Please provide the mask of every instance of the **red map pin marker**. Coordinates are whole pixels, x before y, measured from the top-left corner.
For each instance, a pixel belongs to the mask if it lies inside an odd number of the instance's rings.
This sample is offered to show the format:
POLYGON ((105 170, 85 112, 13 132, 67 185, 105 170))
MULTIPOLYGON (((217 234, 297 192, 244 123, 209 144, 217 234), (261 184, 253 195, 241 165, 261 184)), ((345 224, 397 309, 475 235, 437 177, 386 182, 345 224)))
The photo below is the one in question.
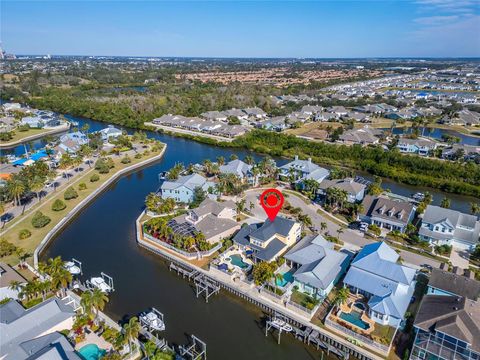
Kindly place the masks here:
POLYGON ((260 196, 260 203, 263 208, 267 214, 271 222, 274 221, 278 213, 282 207, 284 202, 284 198, 282 194, 279 190, 275 189, 266 189, 260 196))

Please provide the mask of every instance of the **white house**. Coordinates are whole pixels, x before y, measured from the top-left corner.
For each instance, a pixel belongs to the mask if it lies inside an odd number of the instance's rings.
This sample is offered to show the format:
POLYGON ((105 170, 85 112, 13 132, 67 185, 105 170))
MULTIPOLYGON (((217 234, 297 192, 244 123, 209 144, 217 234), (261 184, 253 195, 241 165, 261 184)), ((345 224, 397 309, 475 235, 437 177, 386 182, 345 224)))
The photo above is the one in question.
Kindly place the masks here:
POLYGON ((458 211, 444 208, 432 205, 428 205, 422 219, 422 224, 419 231, 420 238, 426 241, 439 245, 446 244, 458 248, 466 250, 471 250, 479 243, 480 225, 480 221, 476 216, 462 213, 458 211))
POLYGON ((122 131, 121 130, 116 128, 112 125, 109 125, 108 127, 101 130, 99 132, 101 135, 103 141, 108 141, 113 138, 113 139, 118 137, 122 135, 122 131))
POLYGON ((411 154, 417 154, 423 156, 427 156, 432 151, 436 149, 438 144, 434 141, 426 138, 410 139, 405 137, 401 137, 396 147, 398 148, 400 152, 411 154))
POLYGON ((309 157, 308 160, 300 160, 296 155, 294 160, 284 165, 279 168, 280 172, 280 177, 288 178, 293 175, 294 181, 302 181, 308 179, 314 180, 320 183, 329 175, 329 171, 313 163, 309 157))
POLYGON ((176 202, 189 203, 194 200, 194 192, 197 187, 207 192, 211 186, 213 188, 215 184, 206 180, 203 176, 195 173, 195 174, 188 175, 179 177, 177 180, 167 181, 163 182, 160 188, 160 194, 162 198, 173 198, 176 202))

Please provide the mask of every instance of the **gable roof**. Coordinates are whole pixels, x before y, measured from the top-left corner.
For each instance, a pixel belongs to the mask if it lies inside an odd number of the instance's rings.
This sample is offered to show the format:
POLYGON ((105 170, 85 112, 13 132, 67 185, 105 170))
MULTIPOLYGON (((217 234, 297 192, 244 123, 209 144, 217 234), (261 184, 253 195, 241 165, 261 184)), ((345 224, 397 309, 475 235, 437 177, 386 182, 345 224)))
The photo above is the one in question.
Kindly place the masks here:
POLYGON ((477 300, 480 294, 480 281, 461 275, 436 268, 433 268, 429 281, 428 286, 438 289, 443 290, 456 295, 468 298, 472 300, 477 300))
POLYGON ((248 172, 252 169, 252 166, 247 164, 241 160, 240 159, 236 159, 231 161, 226 164, 219 167, 221 173, 231 173, 236 175, 240 177, 242 177, 246 176, 248 172))
POLYGON ((423 299, 415 319, 414 326, 425 331, 438 331, 451 336, 468 343, 474 351, 480 352, 480 303, 461 297, 448 297, 440 295, 426 295, 423 299))
POLYGON ((201 187, 208 181, 204 177, 195 173, 190 175, 181 176, 176 180, 170 181, 166 181, 162 183, 161 188, 163 190, 169 190, 178 188, 183 186, 193 191, 197 187, 201 187))
POLYGON ((320 189, 325 189, 333 187, 344 190, 351 194, 355 195, 355 196, 366 189, 366 185, 360 183, 355 181, 351 178, 346 178, 344 179, 336 179, 332 180, 324 179, 320 184, 320 189))
POLYGON ((395 200, 382 196, 372 196, 368 195, 364 198, 363 205, 364 207, 363 214, 369 217, 375 217, 406 225, 409 221, 411 215, 415 208, 414 205, 408 202, 399 200, 395 200))
POLYGON ((335 279, 342 270, 342 264, 348 256, 346 254, 333 250, 333 243, 329 243, 320 235, 315 236, 313 235, 304 238, 291 250, 285 255, 285 258, 297 264, 301 265, 293 275, 295 279, 299 281, 315 287, 319 289, 326 289, 335 279))

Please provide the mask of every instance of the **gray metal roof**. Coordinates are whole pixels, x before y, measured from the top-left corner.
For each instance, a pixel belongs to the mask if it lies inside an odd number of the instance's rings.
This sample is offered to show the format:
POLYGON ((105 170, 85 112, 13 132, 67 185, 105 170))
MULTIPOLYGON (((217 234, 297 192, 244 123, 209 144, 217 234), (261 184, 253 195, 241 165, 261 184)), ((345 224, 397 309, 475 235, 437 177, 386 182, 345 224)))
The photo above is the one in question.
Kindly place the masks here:
POLYGON ((23 358, 18 353, 22 349, 18 346, 23 343, 39 336, 64 321, 74 316, 75 312, 73 308, 57 298, 52 298, 26 310, 14 300, 0 306, 0 357, 6 360, 23 358))
POLYGON ((172 181, 166 181, 162 183, 161 188, 163 190, 167 190, 176 189, 183 186, 193 191, 196 187, 200 187, 204 186, 207 181, 204 177, 198 174, 194 173, 194 174, 182 176, 177 179, 178 180, 172 181))
POLYGON ((234 174, 242 178, 245 177, 252 168, 252 166, 247 164, 241 160, 237 159, 219 167, 221 173, 229 173, 234 174))
POLYGON ((342 265, 348 255, 333 250, 333 244, 326 241, 321 235, 315 236, 308 236, 303 239, 291 250, 285 256, 285 258, 299 265, 301 265, 294 274, 294 278, 299 281, 320 289, 326 289, 334 279, 338 276, 342 269, 342 265))
POLYGON ((256 230, 249 235, 257 240, 262 241, 266 241, 276 234, 284 236, 287 236, 292 228, 295 224, 295 221, 279 216, 277 216, 273 222, 268 219, 256 230))
POLYGON ((55 332, 21 343, 20 347, 26 355, 27 360, 41 359, 50 360, 56 359, 69 360, 83 360, 75 351, 73 347, 63 335, 59 332, 55 332))

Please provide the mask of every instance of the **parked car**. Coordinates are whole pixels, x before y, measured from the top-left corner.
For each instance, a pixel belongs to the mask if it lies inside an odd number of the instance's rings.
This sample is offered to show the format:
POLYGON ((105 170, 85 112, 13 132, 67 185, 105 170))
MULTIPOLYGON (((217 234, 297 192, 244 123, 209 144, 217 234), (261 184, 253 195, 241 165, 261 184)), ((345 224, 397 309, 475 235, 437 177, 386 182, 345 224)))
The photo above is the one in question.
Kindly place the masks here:
POLYGON ((369 224, 365 222, 361 222, 359 226, 359 230, 363 231, 364 232, 368 230, 368 228, 369 224))

